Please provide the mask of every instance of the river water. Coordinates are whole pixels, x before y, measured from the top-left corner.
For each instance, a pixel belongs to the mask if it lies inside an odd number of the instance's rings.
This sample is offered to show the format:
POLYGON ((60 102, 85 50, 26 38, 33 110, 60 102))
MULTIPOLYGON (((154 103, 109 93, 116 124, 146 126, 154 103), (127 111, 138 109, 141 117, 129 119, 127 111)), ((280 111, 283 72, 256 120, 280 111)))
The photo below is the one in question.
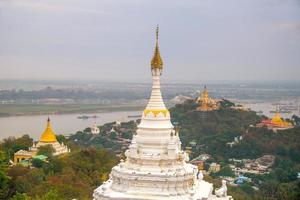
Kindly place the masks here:
MULTIPOLYGON (((96 114, 97 118, 82 119, 78 119, 78 117, 85 114, 70 114, 50 115, 51 120, 53 129, 57 134, 69 135, 72 134, 91 126, 95 121, 99 125, 110 122, 119 121, 127 121, 136 119, 138 118, 128 118, 128 116, 134 116, 141 115, 143 111, 124 111, 120 112, 114 112, 92 113, 86 114, 85 115, 92 116, 96 114)), ((45 128, 48 115, 36 115, 34 116, 18 116, 6 117, 0 118, 0 140, 7 137, 12 136, 18 137, 24 134, 28 134, 37 141, 45 128)), ((255 111, 262 111, 265 116, 271 117, 275 114, 270 112, 270 110, 274 110, 276 107, 267 101, 263 103, 241 103, 245 106, 255 111)), ((293 114, 300 115, 300 111, 294 111, 291 113, 283 113, 280 115, 284 118, 290 118, 293 114)))
MULTIPOLYGON (((49 115, 52 125, 53 130, 57 134, 69 135, 77 132, 78 131, 92 126, 95 121, 98 125, 102 125, 105 123, 117 121, 128 121, 133 120, 138 118, 136 117, 130 118, 127 116, 132 116, 141 115, 143 111, 124 111, 120 112, 113 112, 93 113, 89 113, 85 115, 90 116, 96 115, 98 117, 96 118, 81 119, 77 118, 85 114, 68 114, 54 115, 49 115)), ((36 115, 34 116, 18 116, 6 117, 0 118, 0 140, 6 138, 10 136, 18 137, 27 134, 36 140, 38 140, 45 128, 48 115, 36 115)))

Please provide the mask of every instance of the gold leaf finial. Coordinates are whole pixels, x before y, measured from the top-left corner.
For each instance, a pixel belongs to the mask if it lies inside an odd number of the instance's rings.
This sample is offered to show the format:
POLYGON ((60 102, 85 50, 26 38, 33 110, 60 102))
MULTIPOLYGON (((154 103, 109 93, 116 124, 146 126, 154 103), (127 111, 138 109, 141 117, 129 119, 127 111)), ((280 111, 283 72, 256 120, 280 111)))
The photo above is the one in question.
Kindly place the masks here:
POLYGON ((156 31, 156 42, 155 49, 153 57, 151 61, 151 68, 154 69, 162 69, 163 65, 163 63, 162 59, 160 55, 158 41, 159 31, 159 27, 157 24, 156 31))
POLYGON ((157 24, 156 31, 156 43, 158 43, 159 30, 159 26, 157 24))

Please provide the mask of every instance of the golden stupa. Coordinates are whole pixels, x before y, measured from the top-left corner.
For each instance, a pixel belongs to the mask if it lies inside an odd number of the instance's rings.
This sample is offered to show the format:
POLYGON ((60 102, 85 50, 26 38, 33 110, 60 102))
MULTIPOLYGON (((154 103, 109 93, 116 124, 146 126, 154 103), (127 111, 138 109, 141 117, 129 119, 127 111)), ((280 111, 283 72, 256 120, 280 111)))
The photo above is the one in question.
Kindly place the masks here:
POLYGON ((286 121, 282 120, 280 113, 277 111, 271 120, 271 121, 273 124, 278 126, 279 127, 288 127, 293 126, 291 123, 286 121))
POLYGON ((204 90, 201 92, 200 97, 198 97, 196 101, 199 105, 200 106, 196 109, 199 111, 207 111, 218 110, 220 107, 219 102, 209 97, 208 91, 206 87, 207 86, 204 86, 204 90))
POLYGON ((159 27, 157 25, 156 34, 156 44, 154 53, 153 57, 151 61, 151 68, 154 69, 159 68, 157 69, 162 69, 163 65, 163 63, 162 59, 160 55, 159 49, 158 40, 159 27))
POLYGON ((50 121, 50 118, 48 118, 47 122, 47 126, 40 139, 40 142, 48 143, 57 142, 56 136, 52 129, 50 121))

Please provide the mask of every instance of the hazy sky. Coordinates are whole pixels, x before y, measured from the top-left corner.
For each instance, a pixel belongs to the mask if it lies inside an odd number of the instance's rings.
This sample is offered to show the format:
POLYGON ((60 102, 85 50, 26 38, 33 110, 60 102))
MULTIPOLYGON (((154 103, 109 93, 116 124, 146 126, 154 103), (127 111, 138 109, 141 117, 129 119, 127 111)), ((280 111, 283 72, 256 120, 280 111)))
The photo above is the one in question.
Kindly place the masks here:
POLYGON ((300 80, 300 0, 160 0, 0 0, 0 79, 50 79, 69 80, 84 79, 101 80, 144 81, 150 79, 150 61, 153 53, 154 43, 154 32, 156 24, 160 24, 160 44, 161 54, 164 61, 164 79, 183 81, 254 80, 300 80))

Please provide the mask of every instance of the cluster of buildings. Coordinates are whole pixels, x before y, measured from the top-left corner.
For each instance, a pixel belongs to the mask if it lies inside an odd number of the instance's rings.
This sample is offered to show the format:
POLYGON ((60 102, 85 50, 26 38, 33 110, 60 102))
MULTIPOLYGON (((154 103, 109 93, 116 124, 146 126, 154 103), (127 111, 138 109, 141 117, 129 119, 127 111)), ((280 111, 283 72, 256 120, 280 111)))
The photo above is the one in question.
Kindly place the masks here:
POLYGON ((40 156, 42 155, 37 155, 39 148, 40 147, 44 146, 49 145, 54 149, 54 151, 53 155, 56 156, 68 153, 70 152, 70 150, 67 146, 62 143, 59 143, 57 140, 56 135, 52 129, 51 125, 50 118, 48 118, 46 128, 42 134, 39 141, 33 143, 32 147, 29 148, 29 150, 21 150, 17 151, 14 155, 14 164, 30 165, 31 160, 34 159, 40 159, 45 160, 45 157, 40 156))
POLYGON ((207 154, 202 154, 197 157, 193 159, 188 163, 190 163, 196 166, 197 166, 198 170, 203 171, 203 173, 215 173, 220 171, 221 169, 221 165, 215 162, 210 162, 210 163, 207 161, 211 159, 211 155, 207 154), (208 171, 206 171, 205 166, 206 165, 208 165, 208 171))
POLYGON ((294 127, 292 123, 290 122, 288 122, 281 118, 281 116, 279 112, 277 111, 273 117, 274 118, 270 119, 263 120, 255 126, 258 128, 264 127, 268 127, 267 128, 274 131, 275 132, 277 132, 277 130, 284 130, 289 129, 294 127))
MULTIPOLYGON (((117 157, 122 157, 122 153, 127 149, 130 144, 131 140, 126 138, 123 138, 121 134, 129 131, 127 128, 121 127, 121 122, 119 121, 117 121, 112 125, 110 130, 105 132, 104 133, 105 136, 110 136, 111 134, 115 134, 116 138, 112 141, 120 145, 120 149, 114 150, 114 154, 115 153, 117 157)), ((91 131, 91 134, 95 135, 95 136, 100 134, 100 130, 99 125, 98 127, 95 121, 91 127, 90 126, 91 131)))
POLYGON ((267 173, 271 170, 273 165, 274 165, 275 160, 275 156, 271 155, 265 155, 256 159, 241 159, 243 160, 235 159, 230 159, 228 160, 234 164, 232 164, 230 166, 235 173, 236 174, 238 175, 247 173, 258 174, 262 174, 267 173))

